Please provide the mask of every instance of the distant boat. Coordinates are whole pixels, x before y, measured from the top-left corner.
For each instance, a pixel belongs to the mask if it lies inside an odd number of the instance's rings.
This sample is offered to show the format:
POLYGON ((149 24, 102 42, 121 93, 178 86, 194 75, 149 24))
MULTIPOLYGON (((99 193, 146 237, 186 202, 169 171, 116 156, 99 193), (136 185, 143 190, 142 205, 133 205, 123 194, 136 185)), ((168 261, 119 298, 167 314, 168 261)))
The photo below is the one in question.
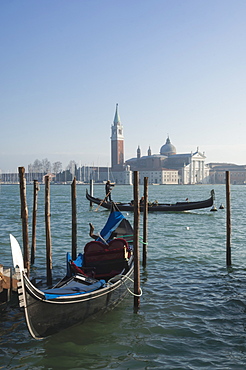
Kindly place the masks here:
MULTIPOLYGON (((156 201, 148 204, 148 212, 179 212, 198 209, 207 208, 213 206, 214 198, 214 190, 211 190, 211 195, 208 199, 200 201, 190 201, 180 202, 175 203, 171 204, 165 203, 160 203, 156 201)), ((112 202, 108 202, 104 199, 96 198, 90 195, 86 188, 86 197, 89 201, 99 205, 107 209, 111 209, 112 202)), ((134 211, 134 206, 132 202, 127 203, 119 202, 115 202, 115 203, 120 211, 134 211)), ((143 211, 143 207, 144 206, 140 205, 140 211, 143 211)))

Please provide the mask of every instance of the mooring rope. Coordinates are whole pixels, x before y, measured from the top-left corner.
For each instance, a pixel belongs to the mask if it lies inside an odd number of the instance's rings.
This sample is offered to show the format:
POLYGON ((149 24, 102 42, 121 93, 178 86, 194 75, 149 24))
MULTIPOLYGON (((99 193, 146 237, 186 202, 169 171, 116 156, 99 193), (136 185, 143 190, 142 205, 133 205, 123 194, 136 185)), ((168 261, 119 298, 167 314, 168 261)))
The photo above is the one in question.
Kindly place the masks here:
MULTIPOLYGON (((133 235, 131 234, 129 235, 119 235, 116 237, 122 238, 133 237, 133 235)), ((139 241, 143 244, 148 245, 148 242, 144 242, 142 237, 140 235, 139 237, 139 241)), ((128 240, 128 243, 132 243, 134 241, 132 240, 128 240)))
POLYGON ((134 282, 134 280, 127 276, 125 275, 119 274, 115 276, 108 280, 107 284, 114 284, 110 281, 116 278, 119 278, 120 281, 121 279, 125 285, 129 293, 133 295, 133 296, 140 297, 142 296, 142 291, 141 287, 139 287, 140 291, 140 294, 136 294, 130 290, 126 284, 126 282, 122 280, 122 278, 123 277, 124 277, 132 282, 134 282))
POLYGON ((140 240, 142 244, 148 245, 148 242, 144 242, 142 237, 140 235, 139 238, 139 242, 140 240))

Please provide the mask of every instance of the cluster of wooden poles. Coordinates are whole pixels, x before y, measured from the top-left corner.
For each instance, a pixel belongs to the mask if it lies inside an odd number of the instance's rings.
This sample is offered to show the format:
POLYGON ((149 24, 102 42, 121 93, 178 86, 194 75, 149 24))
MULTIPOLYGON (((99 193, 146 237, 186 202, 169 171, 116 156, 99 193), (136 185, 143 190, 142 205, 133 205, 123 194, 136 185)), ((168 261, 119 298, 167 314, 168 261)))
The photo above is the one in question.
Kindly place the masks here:
MULTIPOLYGON (((29 258, 28 216, 28 210, 26 198, 26 190, 25 167, 19 167, 20 196, 21 202, 22 235, 23 237, 23 250, 24 266, 29 276, 30 270, 30 265, 34 264, 36 248, 36 228, 37 206, 37 199, 39 188, 38 180, 34 180, 33 210, 32 219, 32 233, 31 258, 29 258)), ((140 279, 139 246, 139 232, 140 216, 139 193, 139 172, 135 170, 134 175, 134 229, 133 243, 134 247, 134 309, 137 310, 140 304, 140 279)), ((47 285, 52 286, 52 253, 50 211, 50 179, 49 175, 45 175, 45 219, 46 241, 46 269, 47 285)), ((76 178, 74 178, 71 185, 72 224, 72 259, 75 260, 77 256, 77 230, 76 191, 76 178)), ((143 205, 144 209, 143 214, 143 257, 142 261, 143 267, 146 267, 147 259, 147 231, 148 209, 148 180, 147 176, 144 180, 144 200, 143 205)))
MULTIPOLYGON (((36 226, 37 204, 37 195, 39 188, 38 182, 34 180, 33 214, 32 221, 32 236, 31 259, 29 259, 28 225, 28 211, 26 199, 26 190, 25 171, 24 167, 19 167, 20 194, 21 202, 21 207, 22 229, 23 237, 24 265, 27 270, 27 274, 29 275, 30 269, 30 260, 32 265, 35 259, 36 243, 36 226)), ((140 215, 139 192, 139 175, 138 171, 134 171, 134 241, 133 239, 134 247, 134 307, 138 309, 140 302, 140 279, 139 246, 139 231, 140 215)), ((45 215, 46 237, 46 259, 47 281, 48 286, 52 285, 52 262, 51 239, 50 214, 50 180, 49 175, 45 175, 45 215)), ((226 170, 226 207, 227 211, 226 226, 227 233, 226 242, 226 263, 229 268, 231 265, 231 222, 230 199, 230 172, 226 170)), ((148 177, 144 177, 144 182, 143 222, 143 247, 142 264, 145 269, 147 260, 147 247, 148 229, 147 225, 148 221, 148 177)), ((72 259, 76 259, 77 253, 77 223, 76 200, 76 179, 75 177, 71 185, 72 211, 72 259)))

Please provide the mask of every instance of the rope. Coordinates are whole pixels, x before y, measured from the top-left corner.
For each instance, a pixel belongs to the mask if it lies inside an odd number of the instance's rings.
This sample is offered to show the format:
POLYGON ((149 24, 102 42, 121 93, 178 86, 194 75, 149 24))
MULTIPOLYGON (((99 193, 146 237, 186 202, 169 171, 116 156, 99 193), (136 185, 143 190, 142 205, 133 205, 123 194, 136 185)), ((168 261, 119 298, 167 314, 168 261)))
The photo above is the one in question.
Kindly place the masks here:
MULTIPOLYGON (((121 238, 125 239, 131 237, 133 237, 132 233, 131 235, 122 235, 118 234, 120 235, 117 234, 117 238, 121 238)), ((129 243, 132 243, 133 241, 133 239, 131 239, 126 241, 129 243)))
POLYGON ((123 237, 121 238, 128 237, 133 237, 133 235, 131 234, 129 235, 120 235, 117 237, 123 237))
MULTIPOLYGON (((125 275, 119 274, 115 276, 108 280, 108 284, 111 284, 109 283, 114 284, 110 282, 112 281, 110 280, 116 279, 114 278, 119 278, 121 281, 123 276, 124 277, 125 277, 132 282, 134 282, 134 280, 127 276, 125 275)), ((129 293, 133 295, 133 296, 140 297, 142 296, 142 291, 141 287, 139 287, 140 291, 140 294, 136 294, 130 290, 126 284, 126 283, 124 280, 123 282, 125 285, 129 293)))
POLYGON ((143 242, 143 238, 139 236, 139 240, 140 240, 142 244, 148 245, 148 242, 143 242))
MULTIPOLYGON (((117 237, 123 238, 132 237, 133 237, 132 233, 131 235, 118 235, 117 237)), ((143 242, 143 239, 140 235, 139 237, 139 242, 140 240, 142 244, 148 245, 150 243, 146 242, 143 242)), ((129 243, 133 242, 133 238, 132 240, 128 240, 128 244, 129 243)))

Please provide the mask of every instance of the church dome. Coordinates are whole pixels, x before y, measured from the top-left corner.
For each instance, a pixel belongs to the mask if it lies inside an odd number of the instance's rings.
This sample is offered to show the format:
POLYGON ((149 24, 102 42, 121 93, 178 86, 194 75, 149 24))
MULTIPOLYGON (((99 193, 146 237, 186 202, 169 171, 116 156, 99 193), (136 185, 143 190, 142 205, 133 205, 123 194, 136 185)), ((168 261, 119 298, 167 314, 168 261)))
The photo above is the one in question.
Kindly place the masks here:
POLYGON ((176 149, 174 145, 172 145, 170 140, 169 137, 168 137, 165 144, 161 147, 160 152, 161 155, 165 155, 168 156, 176 154, 176 149))

